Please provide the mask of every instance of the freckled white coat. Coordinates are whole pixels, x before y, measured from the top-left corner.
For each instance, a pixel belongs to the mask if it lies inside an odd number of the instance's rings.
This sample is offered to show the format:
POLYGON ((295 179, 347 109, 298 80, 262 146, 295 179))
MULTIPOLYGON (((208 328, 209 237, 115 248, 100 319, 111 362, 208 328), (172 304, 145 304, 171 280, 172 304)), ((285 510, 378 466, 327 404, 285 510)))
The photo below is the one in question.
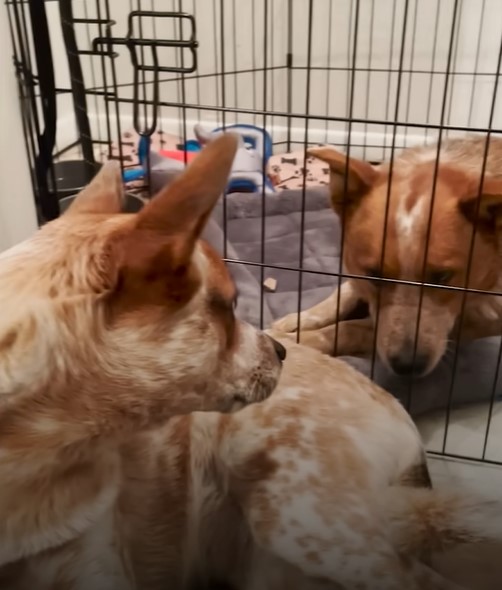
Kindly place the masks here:
POLYGON ((137 215, 119 215, 120 179, 117 169, 105 167, 62 218, 44 227, 33 239, 0 259, 0 588, 11 590, 138 590, 191 589, 210 580, 228 582, 238 590, 278 589, 414 590, 449 586, 423 563, 424 553, 447 542, 497 536, 499 523, 490 510, 462 498, 447 498, 427 488, 428 478, 419 436, 409 417, 394 399, 345 364, 292 343, 279 381, 283 349, 269 337, 236 320, 232 310, 235 288, 220 258, 196 239, 226 182, 236 143, 225 135, 205 148, 184 174, 137 215), (249 405, 236 414, 214 413, 236 407, 249 405))
MULTIPOLYGON (((208 580, 228 582, 235 589, 249 590, 357 588, 371 590, 457 588, 429 568, 425 557, 448 544, 497 537, 502 533, 499 507, 484 506, 456 495, 445 495, 428 488, 428 477, 419 436, 410 418, 396 400, 344 363, 288 342, 288 355, 278 388, 266 402, 250 406, 234 414, 199 413, 171 419, 165 426, 129 436, 127 441, 102 441, 81 458, 88 464, 87 479, 94 482, 95 494, 79 504, 79 490, 75 490, 73 515, 85 517, 85 524, 71 540, 52 547, 50 553, 37 553, 3 570, 7 587, 13 590, 85 589, 126 590, 204 587, 208 580)), ((72 493, 63 477, 46 490, 55 498, 72 493)), ((40 470, 41 481, 49 481, 50 465, 40 470)))

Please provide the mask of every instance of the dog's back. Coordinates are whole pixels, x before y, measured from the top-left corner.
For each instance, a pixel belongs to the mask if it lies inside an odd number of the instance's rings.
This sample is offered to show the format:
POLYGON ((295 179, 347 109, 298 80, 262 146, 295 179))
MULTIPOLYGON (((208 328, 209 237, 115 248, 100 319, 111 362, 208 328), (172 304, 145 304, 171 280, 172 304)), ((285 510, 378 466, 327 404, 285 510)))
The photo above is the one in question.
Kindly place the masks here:
POLYGON ((449 543, 496 536, 501 532, 497 507, 482 507, 475 501, 429 489, 422 447, 414 424, 396 400, 342 362, 288 343, 288 358, 278 388, 267 401, 229 415, 202 412, 173 419, 163 427, 133 436, 120 446, 121 482, 115 506, 75 541, 25 562, 23 575, 17 570, 15 590, 54 588, 55 581, 74 589, 83 581, 114 590, 133 588, 212 588, 228 584, 232 589, 289 587, 293 590, 351 588, 357 583, 364 589, 373 590, 374 567, 406 588, 445 587, 428 568, 423 561, 427 553, 449 543), (318 376, 312 384, 312 370, 318 376))

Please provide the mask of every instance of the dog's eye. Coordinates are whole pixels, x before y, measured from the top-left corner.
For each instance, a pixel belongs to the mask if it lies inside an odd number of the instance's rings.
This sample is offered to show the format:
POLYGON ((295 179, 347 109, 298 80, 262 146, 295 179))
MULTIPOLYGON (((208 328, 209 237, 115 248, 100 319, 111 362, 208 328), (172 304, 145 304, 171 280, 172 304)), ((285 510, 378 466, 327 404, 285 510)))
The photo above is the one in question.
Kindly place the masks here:
POLYGON ((429 271, 426 276, 426 282, 435 284, 440 285, 444 285, 448 284, 451 280, 454 274, 453 270, 443 269, 438 270, 429 271))

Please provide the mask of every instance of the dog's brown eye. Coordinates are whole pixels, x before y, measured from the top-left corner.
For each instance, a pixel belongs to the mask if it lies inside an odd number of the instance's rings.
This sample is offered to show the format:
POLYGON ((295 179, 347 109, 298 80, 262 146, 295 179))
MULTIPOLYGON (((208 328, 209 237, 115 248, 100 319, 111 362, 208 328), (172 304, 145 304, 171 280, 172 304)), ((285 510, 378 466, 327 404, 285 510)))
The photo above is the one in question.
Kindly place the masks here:
POLYGON ((443 269, 441 270, 437 270, 429 271, 426 276, 426 282, 435 284, 440 285, 445 285, 449 283, 453 277, 454 273, 452 270, 447 270, 443 269))

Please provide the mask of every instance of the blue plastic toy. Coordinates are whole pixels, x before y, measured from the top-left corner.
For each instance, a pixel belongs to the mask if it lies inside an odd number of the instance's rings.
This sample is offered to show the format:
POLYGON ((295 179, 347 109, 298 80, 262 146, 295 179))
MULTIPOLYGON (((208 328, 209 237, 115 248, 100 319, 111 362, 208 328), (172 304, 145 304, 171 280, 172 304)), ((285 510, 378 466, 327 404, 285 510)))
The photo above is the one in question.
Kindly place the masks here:
MULTIPOLYGON (((192 154, 201 150, 204 145, 226 131, 231 131, 238 134, 242 139, 234 160, 226 192, 238 192, 275 193, 275 189, 267 176, 263 171, 267 166, 268 161, 272 154, 272 141, 270 135, 264 130, 252 125, 236 124, 208 132, 200 125, 196 125, 194 130, 197 140, 187 140, 184 144, 179 146, 180 150, 192 154)), ((182 172, 185 166, 184 162, 177 159, 162 156, 162 153, 150 152, 151 146, 151 138, 146 136, 141 136, 138 145, 139 168, 124 170, 123 179, 125 183, 142 179, 146 176, 148 162, 150 166, 150 173, 164 174, 167 178, 172 179, 182 172)))
POLYGON ((151 140, 149 136, 141 136, 138 145, 138 156, 140 167, 138 168, 124 170, 123 175, 123 181, 126 183, 134 181, 139 180, 145 176, 146 172, 148 157, 150 150, 151 140))
POLYGON ((200 144, 204 145, 225 131, 231 131, 241 135, 242 143, 237 152, 230 175, 227 192, 264 192, 269 194, 276 192, 271 182, 263 170, 266 169, 268 161, 272 154, 272 141, 270 135, 264 130, 252 125, 238 124, 216 129, 211 132, 207 132, 199 125, 195 125, 195 134, 200 144))

